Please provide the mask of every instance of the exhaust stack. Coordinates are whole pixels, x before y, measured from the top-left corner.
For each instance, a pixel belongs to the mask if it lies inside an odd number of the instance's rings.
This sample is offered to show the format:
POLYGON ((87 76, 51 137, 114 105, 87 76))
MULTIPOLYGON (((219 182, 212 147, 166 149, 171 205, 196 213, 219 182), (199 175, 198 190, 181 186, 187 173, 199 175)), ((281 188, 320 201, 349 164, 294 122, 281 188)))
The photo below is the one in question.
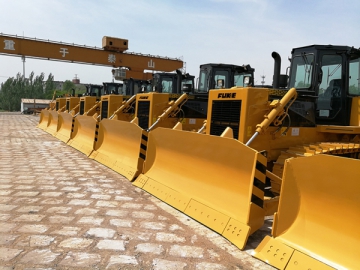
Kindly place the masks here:
POLYGON ((280 55, 276 52, 274 50, 271 55, 274 59, 274 66, 273 83, 273 88, 279 88, 280 86, 280 81, 281 63, 281 59, 280 55))

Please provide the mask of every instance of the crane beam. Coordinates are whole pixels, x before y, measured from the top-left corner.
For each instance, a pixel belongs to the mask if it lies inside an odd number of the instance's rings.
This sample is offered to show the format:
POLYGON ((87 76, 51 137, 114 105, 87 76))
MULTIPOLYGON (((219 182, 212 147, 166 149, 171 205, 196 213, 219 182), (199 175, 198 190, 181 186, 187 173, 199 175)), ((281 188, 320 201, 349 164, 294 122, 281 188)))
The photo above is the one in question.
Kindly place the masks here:
POLYGON ((115 68, 124 68, 128 69, 126 77, 131 77, 137 79, 143 79, 145 70, 170 72, 183 68, 183 61, 179 59, 136 53, 122 52, 100 48, 72 44, 39 39, 22 37, 10 35, 0 34, 0 54, 16 56, 23 56, 31 58, 59 61, 84 64, 107 66, 115 68))

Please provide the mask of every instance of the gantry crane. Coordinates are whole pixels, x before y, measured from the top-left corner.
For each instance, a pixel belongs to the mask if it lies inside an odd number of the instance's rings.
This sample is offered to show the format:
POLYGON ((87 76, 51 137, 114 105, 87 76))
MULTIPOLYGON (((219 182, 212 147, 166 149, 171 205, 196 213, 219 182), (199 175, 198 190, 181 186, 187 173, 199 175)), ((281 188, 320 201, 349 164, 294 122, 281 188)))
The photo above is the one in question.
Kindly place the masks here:
POLYGON ((102 38, 102 48, 79 45, 25 37, 4 34, 0 33, 0 54, 5 55, 27 57, 39 59, 59 61, 74 63, 98 65, 113 67, 112 71, 115 78, 121 80, 131 78, 145 80, 153 78, 151 72, 144 72, 145 70, 170 72, 183 68, 183 61, 179 59, 135 53, 124 52, 128 50, 128 40, 105 36, 102 38))

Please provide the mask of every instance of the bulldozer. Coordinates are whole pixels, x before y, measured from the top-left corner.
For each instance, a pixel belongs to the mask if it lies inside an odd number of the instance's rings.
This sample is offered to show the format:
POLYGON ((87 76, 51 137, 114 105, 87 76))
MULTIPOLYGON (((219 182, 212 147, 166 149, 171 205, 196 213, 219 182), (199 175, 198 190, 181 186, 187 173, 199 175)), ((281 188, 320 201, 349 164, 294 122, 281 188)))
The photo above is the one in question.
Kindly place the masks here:
POLYGON ((90 110, 94 106, 98 104, 99 98, 103 98, 101 97, 108 94, 118 95, 122 88, 123 84, 121 83, 108 82, 104 82, 103 85, 96 85, 92 84, 86 85, 86 92, 84 96, 73 93, 72 97, 68 97, 66 100, 66 108, 64 112, 59 113, 57 128, 56 132, 53 135, 62 141, 66 143, 70 140, 74 125, 75 119, 78 115, 82 115, 90 110))
MULTIPOLYGON (((127 80, 127 85, 142 85, 134 90, 134 95, 125 102, 109 117, 102 117, 96 128, 95 137, 93 141, 93 150, 89 157, 123 174, 131 179, 138 174, 138 169, 141 165, 142 158, 138 158, 140 150, 140 145, 142 134, 146 132, 142 129, 148 128, 152 120, 152 114, 149 118, 149 111, 159 114, 163 113, 163 109, 169 106, 169 96, 174 95, 178 92, 178 88, 181 83, 188 89, 193 89, 194 81, 194 77, 187 74, 183 75, 179 70, 177 73, 155 73, 152 80, 145 83, 132 80, 127 80), (123 156, 122 162, 117 158, 123 156)), ((176 107, 178 102, 171 107, 176 107)))
POLYGON ((89 157, 94 159, 126 177, 129 181, 133 181, 142 171, 143 163, 146 158, 147 152, 147 141, 148 133, 159 127, 170 128, 179 128, 191 131, 196 131, 202 126, 206 118, 209 87, 213 85, 219 87, 231 86, 238 84, 243 84, 243 78, 245 74, 252 80, 254 71, 249 65, 240 66, 223 64, 205 64, 200 66, 200 80, 196 89, 194 86, 194 76, 178 73, 162 73, 154 74, 150 88, 153 91, 136 95, 136 109, 135 118, 131 121, 112 121, 115 119, 103 119, 99 124, 96 141, 94 145, 94 150, 89 157))
MULTIPOLYGON (((94 137, 96 124, 101 116, 101 112, 114 111, 113 107, 120 105, 124 98, 123 96, 118 93, 122 91, 123 84, 113 83, 103 83, 103 85, 97 85, 97 88, 92 89, 96 91, 89 90, 86 95, 80 98, 79 109, 79 113, 67 115, 68 118, 67 125, 64 125, 65 136, 59 138, 72 147, 88 155, 92 150, 92 144, 94 137), (111 99, 113 106, 109 107, 107 103, 108 99, 111 99), (101 106, 103 100, 107 101, 101 106)), ((93 85, 89 86, 93 88, 93 85)))
MULTIPOLYGON (((59 96, 55 99, 55 95, 56 91, 55 90, 52 101, 50 107, 41 111, 39 123, 37 127, 42 129, 50 134, 55 135, 58 130, 58 115, 64 112, 68 112, 72 110, 79 110, 79 97, 82 95, 76 94, 75 96, 75 91, 76 90, 72 89, 72 94, 67 94, 59 96)), ((94 93, 100 89, 98 85, 87 85, 86 87, 87 89, 86 96, 90 96, 93 92, 94 93)))
POLYGON ((121 88, 118 88, 117 92, 112 92, 105 89, 105 94, 101 96, 97 102, 83 114, 76 117, 73 124, 70 137, 67 144, 73 147, 88 156, 93 152, 94 144, 97 140, 98 135, 99 123, 102 119, 113 118, 121 119, 125 121, 130 121, 134 117, 135 107, 134 102, 136 94, 147 90, 149 82, 146 80, 131 79, 125 79, 121 88))
POLYGON ((56 98, 55 108, 52 110, 48 110, 48 115, 47 122, 45 117, 41 118, 40 118, 39 122, 38 127, 51 134, 55 133, 57 128, 58 116, 59 113, 64 111, 66 107, 66 96, 63 96, 56 98))
POLYGON ((355 269, 357 264, 356 248, 360 241, 360 235, 355 226, 359 220, 360 200, 357 191, 360 172, 360 49, 346 46, 312 45, 292 49, 289 75, 280 75, 281 57, 275 52, 271 53, 274 60, 273 88, 249 87, 236 87, 210 90, 205 134, 176 129, 157 128, 148 134, 146 159, 143 166, 143 173, 132 183, 222 235, 239 248, 244 249, 249 236, 263 226, 265 216, 274 214, 272 237, 267 237, 256 250, 254 256, 280 269, 294 269, 294 265, 301 265, 303 269, 355 269), (333 207, 339 211, 333 212, 333 207))

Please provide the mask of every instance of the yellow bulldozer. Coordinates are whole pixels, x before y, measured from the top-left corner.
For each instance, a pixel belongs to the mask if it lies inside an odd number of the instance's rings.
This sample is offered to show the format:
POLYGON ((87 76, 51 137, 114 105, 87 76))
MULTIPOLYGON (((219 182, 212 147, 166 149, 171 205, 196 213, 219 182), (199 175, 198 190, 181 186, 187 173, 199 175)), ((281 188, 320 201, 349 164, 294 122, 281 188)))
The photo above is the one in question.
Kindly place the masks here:
POLYGON ((118 95, 122 89, 123 85, 122 83, 104 82, 103 85, 98 85, 90 84, 85 86, 87 90, 85 94, 75 97, 75 95, 66 99, 66 107, 64 112, 59 112, 57 128, 53 135, 62 141, 66 143, 72 138, 72 134, 74 127, 75 118, 85 114, 90 116, 94 114, 98 110, 99 106, 98 105, 101 98, 105 95, 118 95))
POLYGON ((243 78, 247 76, 252 84, 254 69, 248 65, 241 66, 222 64, 205 64, 200 66, 200 78, 197 89, 194 88, 194 77, 187 74, 176 73, 160 73, 154 74, 150 87, 150 92, 138 94, 136 97, 136 106, 135 118, 130 121, 114 121, 120 118, 113 118, 101 120, 94 145, 94 150, 89 157, 107 166, 123 175, 132 182, 142 171, 143 163, 146 158, 147 152, 147 141, 148 133, 159 127, 168 128, 179 128, 190 131, 196 131, 202 126, 206 117, 208 101, 208 90, 212 87, 228 87, 243 84, 243 78))
POLYGON ((158 116, 162 115, 162 121, 161 125, 172 127, 177 123, 179 117, 173 117, 173 121, 168 119, 169 114, 165 117, 164 110, 175 115, 174 110, 180 108, 186 98, 186 94, 180 99, 177 98, 181 95, 179 89, 193 89, 194 85, 194 76, 177 71, 176 73, 155 73, 152 80, 146 85, 142 86, 142 91, 137 93, 126 102, 121 105, 110 117, 103 117, 97 126, 96 133, 93 143, 93 150, 89 157, 105 165, 122 174, 131 180, 141 172, 142 163, 145 157, 145 150, 141 148, 146 148, 144 140, 148 128, 157 120, 158 116))
MULTIPOLYGON (((64 121, 62 117, 66 117, 70 113, 74 114, 75 112, 79 112, 81 110, 81 106, 80 97, 83 95, 75 95, 75 90, 73 89, 71 94, 67 94, 63 96, 56 98, 55 103, 54 109, 48 111, 48 117, 40 117, 38 127, 42 129, 55 137, 59 129, 64 127, 63 126, 64 121)), ((96 101, 96 96, 100 95, 103 87, 102 85, 95 85, 91 84, 86 86, 87 90, 84 96, 83 100, 87 100, 87 106, 92 107, 96 101)), ((70 119, 73 116, 69 115, 70 119)), ((61 131, 64 132, 64 130, 61 131)))
POLYGON ((147 80, 130 79, 126 79, 123 83, 122 87, 118 89, 118 92, 112 92, 106 91, 105 95, 102 95, 98 101, 90 108, 85 113, 74 118, 74 121, 70 137, 67 144, 73 147, 88 156, 92 153, 97 137, 99 126, 99 122, 103 119, 117 117, 122 120, 129 121, 133 119, 135 111, 134 104, 134 99, 137 94, 147 90, 148 84, 149 84, 147 80))
POLYGON ((66 106, 66 97, 60 96, 62 97, 57 97, 55 101, 55 106, 49 109, 45 109, 41 111, 40 119, 39 122, 38 127, 46 132, 48 129, 48 133, 52 133, 56 132, 57 123, 58 119, 58 113, 64 111, 66 106))
POLYGON ((235 87, 209 91, 207 118, 204 134, 176 129, 157 128, 148 134, 146 157, 142 172, 133 183, 222 235, 243 250, 249 236, 263 225, 265 216, 275 214, 271 237, 266 237, 255 251, 254 256, 280 269, 326 269, 356 269, 358 264, 357 247, 360 243, 360 233, 356 226, 360 221, 360 198, 358 194, 360 173, 360 50, 347 46, 313 45, 293 49, 289 76, 280 74, 281 58, 275 51, 272 55, 275 60, 273 88, 249 87, 235 87))

